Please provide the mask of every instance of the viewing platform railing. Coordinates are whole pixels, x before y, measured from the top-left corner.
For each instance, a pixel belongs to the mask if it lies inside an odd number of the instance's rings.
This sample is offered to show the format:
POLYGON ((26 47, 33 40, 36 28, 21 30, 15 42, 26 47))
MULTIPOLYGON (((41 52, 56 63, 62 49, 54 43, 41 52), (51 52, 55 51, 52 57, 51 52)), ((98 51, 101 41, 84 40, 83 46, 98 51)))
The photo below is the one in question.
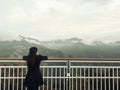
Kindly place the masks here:
MULTIPOLYGON (((120 90, 120 58, 50 58, 50 59, 43 61, 40 68, 44 79, 44 85, 40 88, 38 89, 43 90, 120 90)), ((27 71, 27 69, 25 61, 21 59, 11 58, 0 58, 0 90, 27 90, 25 86, 23 85, 25 76, 27 71)))

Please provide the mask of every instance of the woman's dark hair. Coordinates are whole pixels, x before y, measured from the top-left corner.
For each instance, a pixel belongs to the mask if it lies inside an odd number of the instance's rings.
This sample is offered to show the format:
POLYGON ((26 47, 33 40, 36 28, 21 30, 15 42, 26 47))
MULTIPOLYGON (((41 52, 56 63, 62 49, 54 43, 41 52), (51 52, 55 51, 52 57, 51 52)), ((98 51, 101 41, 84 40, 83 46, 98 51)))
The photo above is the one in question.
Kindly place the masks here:
POLYGON ((35 62, 35 60, 37 51, 37 47, 31 47, 29 50, 29 55, 28 53, 29 59, 29 63, 30 61, 33 65, 35 62))
POLYGON ((37 47, 31 47, 29 50, 29 55, 36 55, 37 49, 37 47))

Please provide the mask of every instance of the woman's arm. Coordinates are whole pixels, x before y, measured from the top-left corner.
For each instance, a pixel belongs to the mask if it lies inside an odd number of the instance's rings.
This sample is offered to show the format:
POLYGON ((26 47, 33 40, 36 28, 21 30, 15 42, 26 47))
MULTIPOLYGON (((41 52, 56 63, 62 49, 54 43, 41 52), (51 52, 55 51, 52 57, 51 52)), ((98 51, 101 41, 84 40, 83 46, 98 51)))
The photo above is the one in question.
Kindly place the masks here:
POLYGON ((49 58, 46 56, 41 56, 42 61, 43 60, 47 60, 49 58))
POLYGON ((23 56, 23 60, 27 60, 27 56, 23 56))

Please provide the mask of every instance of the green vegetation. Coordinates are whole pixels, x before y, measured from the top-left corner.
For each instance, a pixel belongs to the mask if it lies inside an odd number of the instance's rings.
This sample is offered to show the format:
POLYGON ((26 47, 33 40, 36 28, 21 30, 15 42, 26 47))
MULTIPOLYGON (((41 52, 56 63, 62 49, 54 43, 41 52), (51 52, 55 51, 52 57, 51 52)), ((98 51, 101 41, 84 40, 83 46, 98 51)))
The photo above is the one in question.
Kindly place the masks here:
MULTIPOLYGON (((34 42, 28 42, 32 39, 30 38, 30 40, 22 39, 18 41, 19 40, 7 41, 0 41, 0 58, 20 58, 24 55, 27 55, 28 51, 31 46, 35 46, 38 47, 40 54, 46 55, 50 58, 120 58, 120 42, 111 43, 107 44, 103 43, 104 42, 97 41, 91 44, 87 44, 83 43, 81 39, 76 38, 72 38, 64 40, 45 41, 41 41, 35 40, 36 41, 34 42), (37 44, 34 43, 37 42, 37 44)), ((35 41, 34 40, 34 39, 31 40, 35 41)))
POLYGON ((38 47, 40 55, 41 54, 46 55, 50 57, 64 57, 64 54, 61 52, 57 50, 53 50, 41 45, 28 42, 24 40, 19 41, 15 40, 13 41, 0 41, 0 58, 20 58, 24 55, 27 55, 28 53, 29 48, 33 46, 34 46, 38 47))
POLYGON ((77 44, 73 44, 73 45, 61 47, 60 47, 56 50, 59 50, 66 54, 67 54, 71 57, 78 58, 120 58, 120 45, 108 45, 110 44, 106 45, 108 44, 94 45, 89 45, 77 44))

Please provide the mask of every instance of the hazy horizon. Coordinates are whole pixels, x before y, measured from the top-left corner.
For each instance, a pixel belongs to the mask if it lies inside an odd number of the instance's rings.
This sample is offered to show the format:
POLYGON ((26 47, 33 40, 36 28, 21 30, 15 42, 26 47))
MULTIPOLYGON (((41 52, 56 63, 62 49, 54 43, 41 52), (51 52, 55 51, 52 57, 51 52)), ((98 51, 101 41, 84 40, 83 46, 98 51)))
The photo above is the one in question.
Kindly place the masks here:
POLYGON ((119 13, 120 5, 120 1, 118 0, 34 0, 5 0, 4 1, 0 1, 0 38, 2 40, 6 40, 17 39, 19 35, 22 35, 28 37, 35 38, 41 40, 49 40, 62 39, 74 37, 77 37, 84 40, 93 41, 99 40, 102 41, 119 41, 120 39, 120 34, 119 36, 120 30, 120 11, 119 13))

